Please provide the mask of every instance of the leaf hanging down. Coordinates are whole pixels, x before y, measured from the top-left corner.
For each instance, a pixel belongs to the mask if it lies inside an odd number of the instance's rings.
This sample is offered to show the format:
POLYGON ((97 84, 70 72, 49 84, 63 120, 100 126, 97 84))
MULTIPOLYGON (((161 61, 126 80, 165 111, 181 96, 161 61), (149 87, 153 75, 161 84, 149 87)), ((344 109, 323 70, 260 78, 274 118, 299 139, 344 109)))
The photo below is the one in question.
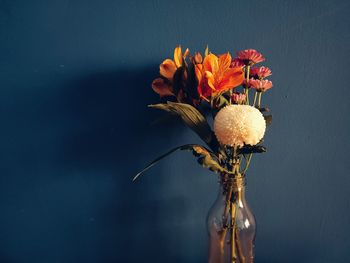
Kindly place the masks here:
POLYGON ((161 109, 175 114, 181 117, 185 124, 198 134, 201 139, 215 152, 218 150, 219 144, 214 134, 205 118, 197 109, 192 106, 188 104, 181 103, 177 103, 168 101, 166 104, 161 104, 149 105, 149 107, 154 108, 161 109))
POLYGON ((231 173, 220 165, 217 159, 217 156, 204 147, 199 145, 195 145, 192 147, 192 151, 195 156, 198 157, 198 163, 202 165, 203 167, 207 168, 212 171, 218 173, 224 173, 229 174, 231 173))
POLYGON ((190 144, 186 145, 184 145, 174 148, 162 155, 157 158, 150 163, 142 170, 134 176, 133 181, 134 181, 139 177, 146 171, 158 163, 159 161, 173 153, 179 150, 186 150, 190 149, 192 145, 190 144))
POLYGON ((198 162, 203 166, 215 172, 220 173, 220 172, 225 173, 231 173, 219 165, 217 161, 217 157, 211 152, 203 146, 194 144, 186 144, 188 145, 184 145, 174 148, 162 155, 157 158, 150 163, 141 171, 134 176, 133 181, 134 181, 138 178, 146 171, 158 163, 159 161, 173 153, 179 150, 191 150, 193 154, 197 157, 198 157, 198 162))

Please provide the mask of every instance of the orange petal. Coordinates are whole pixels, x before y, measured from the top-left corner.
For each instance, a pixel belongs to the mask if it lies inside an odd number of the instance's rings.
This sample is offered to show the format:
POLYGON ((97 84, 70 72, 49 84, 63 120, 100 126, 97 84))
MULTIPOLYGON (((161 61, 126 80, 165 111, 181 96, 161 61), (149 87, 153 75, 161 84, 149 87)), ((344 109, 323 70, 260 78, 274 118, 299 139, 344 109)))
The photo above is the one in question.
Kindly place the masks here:
POLYGON ((188 48, 187 48, 184 53, 183 56, 184 59, 186 59, 186 57, 190 55, 190 52, 188 48))
POLYGON ((215 77, 219 83, 221 81, 226 70, 230 67, 231 61, 232 59, 230 54, 229 53, 225 53, 227 54, 220 55, 218 59, 218 70, 215 77))
POLYGON ((195 74, 198 82, 200 82, 202 78, 202 73, 203 65, 201 64, 197 64, 195 67, 195 74))
POLYGON ((223 72, 227 70, 230 66, 232 59, 232 58, 229 52, 220 56, 219 57, 218 61, 219 67, 219 71, 223 72))
POLYGON ((174 96, 174 94, 172 88, 169 84, 165 83, 165 81, 161 78, 156 78, 152 83, 152 88, 156 93, 160 95, 160 97, 169 96, 174 96))
POLYGON ((181 46, 179 46, 175 48, 174 53, 174 61, 177 68, 181 67, 183 63, 183 59, 182 54, 181 46))
POLYGON ((225 91, 231 89, 229 88, 234 88, 242 84, 244 79, 244 74, 241 68, 237 67, 235 68, 229 69, 226 71, 225 71, 222 79, 219 84, 217 88, 217 90, 221 91, 225 91))
POLYGON ((176 66, 174 62, 170 59, 165 59, 160 66, 160 74, 166 78, 170 80, 172 80, 173 77, 176 70, 176 66))
POLYGON ((207 71, 205 71, 205 76, 208 86, 213 90, 215 90, 215 80, 214 76, 211 72, 207 71))
POLYGON ((213 90, 207 85, 203 83, 203 84, 198 86, 198 92, 201 98, 207 100, 205 101, 210 101, 206 98, 210 98, 212 96, 213 90))
POLYGON ((198 52, 196 52, 194 59, 195 59, 195 63, 199 64, 202 63, 203 60, 201 54, 198 52))
POLYGON ((218 57, 213 54, 209 54, 204 58, 203 65, 205 71, 209 71, 213 73, 214 75, 217 72, 218 68, 218 57))

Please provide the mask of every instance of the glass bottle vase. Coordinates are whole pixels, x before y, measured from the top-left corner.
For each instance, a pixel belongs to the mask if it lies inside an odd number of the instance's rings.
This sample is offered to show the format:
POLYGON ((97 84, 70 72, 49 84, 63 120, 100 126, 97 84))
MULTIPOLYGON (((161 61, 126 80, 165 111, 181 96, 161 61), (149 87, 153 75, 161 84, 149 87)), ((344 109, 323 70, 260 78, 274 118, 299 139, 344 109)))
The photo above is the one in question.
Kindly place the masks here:
POLYGON ((209 263, 254 263, 254 244, 256 232, 256 225, 255 218, 247 203, 245 196, 245 177, 241 175, 230 177, 233 175, 226 175, 220 178, 220 187, 218 197, 208 213, 207 222, 207 226, 209 234, 209 263))

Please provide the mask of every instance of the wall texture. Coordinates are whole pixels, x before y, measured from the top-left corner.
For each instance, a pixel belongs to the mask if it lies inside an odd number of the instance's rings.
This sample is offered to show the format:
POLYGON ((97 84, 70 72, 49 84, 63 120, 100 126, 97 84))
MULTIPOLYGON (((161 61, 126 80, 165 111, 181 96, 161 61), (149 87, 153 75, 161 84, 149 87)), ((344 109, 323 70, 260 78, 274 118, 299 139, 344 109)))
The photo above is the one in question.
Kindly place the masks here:
POLYGON ((75 262, 178 262, 199 263, 206 262, 207 237, 205 226, 205 216, 216 195, 217 189, 216 176, 197 165, 189 153, 176 154, 148 172, 142 180, 133 184, 130 178, 148 161, 170 148, 184 143, 197 142, 197 137, 181 125, 173 124, 164 126, 151 123, 160 113, 146 108, 147 104, 157 102, 158 98, 150 88, 150 83, 157 74, 159 61, 172 55, 173 49, 178 43, 193 50, 203 50, 206 44, 215 52, 235 51, 246 48, 256 48, 268 58, 266 64, 272 68, 274 87, 264 101, 273 110, 274 122, 266 136, 267 153, 254 158, 248 180, 248 198, 258 220, 257 263, 281 262, 286 263, 350 263, 350 164, 348 154, 350 147, 350 89, 349 85, 350 5, 348 1, 257 1, 220 1, 159 1, 72 0, 42 1, 0 0, 0 262, 28 263, 75 262))

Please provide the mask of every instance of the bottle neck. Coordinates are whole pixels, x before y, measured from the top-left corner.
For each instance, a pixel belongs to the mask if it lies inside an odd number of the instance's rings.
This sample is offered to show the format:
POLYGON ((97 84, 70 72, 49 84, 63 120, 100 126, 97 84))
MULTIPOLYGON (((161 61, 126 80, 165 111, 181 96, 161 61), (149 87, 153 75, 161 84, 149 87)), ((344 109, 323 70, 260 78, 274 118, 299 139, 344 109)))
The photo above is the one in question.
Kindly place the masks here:
POLYGON ((220 184, 220 190, 219 195, 225 197, 231 190, 232 188, 232 196, 233 200, 231 201, 243 200, 245 199, 245 195, 246 181, 245 176, 239 175, 240 176, 231 177, 228 175, 224 177, 221 177, 220 184))

